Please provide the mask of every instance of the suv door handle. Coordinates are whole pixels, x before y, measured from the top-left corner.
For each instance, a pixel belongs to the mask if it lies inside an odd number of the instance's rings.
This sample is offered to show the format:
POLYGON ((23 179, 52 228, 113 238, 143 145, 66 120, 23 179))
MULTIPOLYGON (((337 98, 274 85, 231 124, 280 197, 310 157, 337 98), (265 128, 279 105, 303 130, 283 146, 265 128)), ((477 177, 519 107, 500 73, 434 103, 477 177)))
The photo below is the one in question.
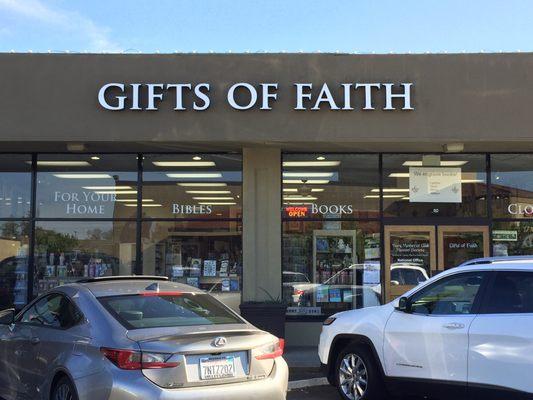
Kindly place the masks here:
POLYGON ((462 329, 466 326, 465 325, 461 323, 454 322, 452 323, 448 323, 443 325, 444 328, 452 330, 462 329))
POLYGON ((30 342, 32 345, 36 345, 40 343, 40 339, 37 337, 33 337, 30 340, 30 342))

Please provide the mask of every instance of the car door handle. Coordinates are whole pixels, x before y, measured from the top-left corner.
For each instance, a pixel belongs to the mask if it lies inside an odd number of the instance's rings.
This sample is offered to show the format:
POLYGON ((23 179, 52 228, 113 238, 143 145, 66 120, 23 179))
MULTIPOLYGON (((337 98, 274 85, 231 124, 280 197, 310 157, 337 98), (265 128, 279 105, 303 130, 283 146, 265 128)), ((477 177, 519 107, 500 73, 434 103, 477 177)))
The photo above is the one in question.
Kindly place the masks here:
POLYGON ((452 323, 448 323, 443 325, 444 328, 452 330, 462 329, 466 326, 465 325, 461 323, 454 322, 452 323))
POLYGON ((30 340, 30 342, 32 345, 36 345, 40 343, 40 339, 37 337, 33 337, 30 340))

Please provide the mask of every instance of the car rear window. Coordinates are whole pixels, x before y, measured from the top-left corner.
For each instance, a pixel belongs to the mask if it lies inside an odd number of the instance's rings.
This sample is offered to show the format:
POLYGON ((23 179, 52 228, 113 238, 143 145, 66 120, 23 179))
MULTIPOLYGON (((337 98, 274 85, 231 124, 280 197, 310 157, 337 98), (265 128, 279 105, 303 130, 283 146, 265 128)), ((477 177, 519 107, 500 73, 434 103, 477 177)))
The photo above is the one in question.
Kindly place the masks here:
POLYGON ((161 327, 176 327, 202 325, 210 325, 244 323, 238 316, 207 294, 194 293, 164 294, 151 293, 147 294, 112 296, 98 298, 102 305, 124 326, 128 329, 154 328, 161 327))

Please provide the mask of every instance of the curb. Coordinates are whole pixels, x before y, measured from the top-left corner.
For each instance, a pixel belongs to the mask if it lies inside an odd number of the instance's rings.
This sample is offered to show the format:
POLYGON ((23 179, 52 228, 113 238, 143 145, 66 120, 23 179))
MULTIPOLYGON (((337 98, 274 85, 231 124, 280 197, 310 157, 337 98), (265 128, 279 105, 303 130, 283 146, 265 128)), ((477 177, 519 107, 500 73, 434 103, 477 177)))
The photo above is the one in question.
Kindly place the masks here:
POLYGON ((288 384, 288 390, 300 389, 303 388, 328 385, 329 384, 327 378, 323 377, 318 377, 320 378, 314 378, 302 380, 292 381, 291 380, 288 384))

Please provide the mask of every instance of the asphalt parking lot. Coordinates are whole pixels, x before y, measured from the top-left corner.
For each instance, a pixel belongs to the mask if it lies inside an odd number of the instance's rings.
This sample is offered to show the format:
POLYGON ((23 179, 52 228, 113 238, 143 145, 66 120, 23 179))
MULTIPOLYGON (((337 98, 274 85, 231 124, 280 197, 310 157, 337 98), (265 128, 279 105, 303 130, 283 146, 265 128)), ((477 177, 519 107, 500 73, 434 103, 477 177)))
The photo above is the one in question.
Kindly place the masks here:
POLYGON ((315 387, 291 390, 288 394, 287 400, 298 400, 302 399, 309 400, 318 400, 341 399, 335 388, 328 386, 319 386, 315 387))

